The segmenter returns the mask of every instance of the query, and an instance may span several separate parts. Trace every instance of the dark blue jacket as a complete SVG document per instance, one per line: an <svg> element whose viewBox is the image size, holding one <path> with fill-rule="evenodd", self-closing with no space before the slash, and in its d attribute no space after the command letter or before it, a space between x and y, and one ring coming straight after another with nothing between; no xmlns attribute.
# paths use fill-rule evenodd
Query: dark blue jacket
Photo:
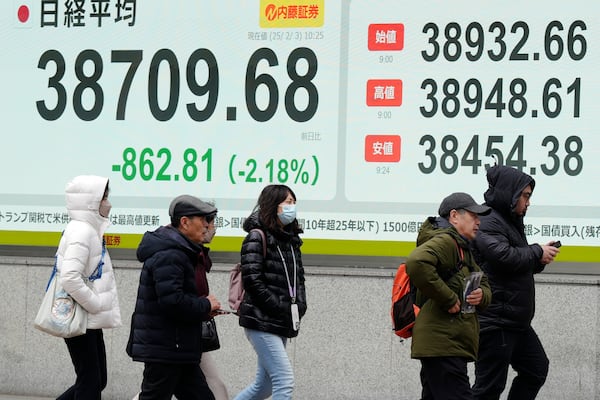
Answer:
<svg viewBox="0 0 600 400"><path fill-rule="evenodd" d="M201 358L201 321L208 319L211 307L208 299L199 297L195 279L195 269L202 247L191 242L176 229L169 225L144 234L137 251L138 260L144 263L141 272L136 304L131 323L131 330L126 352L136 361L175 363L198 363Z"/></svg>

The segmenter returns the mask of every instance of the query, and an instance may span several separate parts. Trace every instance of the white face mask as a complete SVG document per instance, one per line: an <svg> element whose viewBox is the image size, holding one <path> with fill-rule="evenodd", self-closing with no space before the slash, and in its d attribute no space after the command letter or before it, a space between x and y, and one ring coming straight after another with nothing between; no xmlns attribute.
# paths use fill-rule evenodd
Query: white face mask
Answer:
<svg viewBox="0 0 600 400"><path fill-rule="evenodd" d="M296 205L294 204L285 204L287 205L282 205L282 213L279 213L278 216L280 220L284 226L289 224L293 222L296 218Z"/></svg>
<svg viewBox="0 0 600 400"><path fill-rule="evenodd" d="M214 237L216 233L216 227L210 227L210 225L205 235L203 243L210 243Z"/></svg>
<svg viewBox="0 0 600 400"><path fill-rule="evenodd" d="M99 214L103 217L108 218L112 206L108 199L103 199L100 204L99 209Z"/></svg>

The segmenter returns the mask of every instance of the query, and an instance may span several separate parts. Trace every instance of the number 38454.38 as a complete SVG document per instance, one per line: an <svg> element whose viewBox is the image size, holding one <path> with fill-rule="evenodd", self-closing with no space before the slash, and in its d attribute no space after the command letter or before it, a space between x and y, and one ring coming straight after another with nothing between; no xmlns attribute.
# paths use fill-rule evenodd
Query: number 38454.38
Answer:
<svg viewBox="0 0 600 400"><path fill-rule="evenodd" d="M545 153L539 156L529 154L532 158L544 160L537 165L528 162L525 153L524 135L520 135L511 143L504 143L504 136L487 136L473 135L468 143L462 147L458 137L454 135L447 135L437 140L433 135L425 135L420 138L419 145L424 147L423 159L418 164L419 170L425 174L435 173L437 169L446 174L453 174L461 167L471 168L472 174L478 174L481 167L487 169L495 164L511 166L535 176L539 168L542 174L550 176L557 174L562 170L567 176L576 176L582 172L584 162L582 153L583 147L583 141L580 136L572 135L562 141L555 136L549 135L544 137L537 148L529 143L526 150ZM490 163L483 163L482 158L490 159Z"/></svg>

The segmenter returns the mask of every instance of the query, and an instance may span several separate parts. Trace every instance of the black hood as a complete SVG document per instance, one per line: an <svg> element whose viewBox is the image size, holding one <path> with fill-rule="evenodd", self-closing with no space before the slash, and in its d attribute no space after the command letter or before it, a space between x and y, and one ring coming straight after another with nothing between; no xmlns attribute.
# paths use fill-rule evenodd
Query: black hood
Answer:
<svg viewBox="0 0 600 400"><path fill-rule="evenodd" d="M250 216L246 218L243 224L243 227L244 231L249 232L253 229L264 229L259 221L258 212L257 210L256 210L252 212Z"/></svg>
<svg viewBox="0 0 600 400"><path fill-rule="evenodd" d="M535 184L535 180L530 176L514 168L503 166L494 166L487 171L487 178L489 186L484 195L485 204L491 207L498 212L506 216L512 216L514 219L513 211L522 192L529 184L533 191Z"/></svg>

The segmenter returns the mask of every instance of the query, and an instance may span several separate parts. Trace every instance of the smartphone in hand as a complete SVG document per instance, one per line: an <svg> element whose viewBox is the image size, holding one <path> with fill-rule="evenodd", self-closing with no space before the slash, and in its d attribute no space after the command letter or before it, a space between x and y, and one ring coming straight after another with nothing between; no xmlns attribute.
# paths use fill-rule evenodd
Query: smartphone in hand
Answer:
<svg viewBox="0 0 600 400"><path fill-rule="evenodd" d="M559 241L556 241L551 245L556 248L560 248L562 245L563 244Z"/></svg>

